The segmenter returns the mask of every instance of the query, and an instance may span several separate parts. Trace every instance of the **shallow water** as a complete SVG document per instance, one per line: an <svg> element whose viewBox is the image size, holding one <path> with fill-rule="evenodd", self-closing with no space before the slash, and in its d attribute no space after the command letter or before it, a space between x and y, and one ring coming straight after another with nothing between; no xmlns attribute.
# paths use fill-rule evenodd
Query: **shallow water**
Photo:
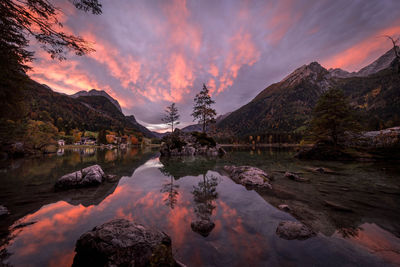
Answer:
<svg viewBox="0 0 400 267"><path fill-rule="evenodd" d="M160 229L171 236L175 258L189 266L365 266L400 265L400 169L398 163L351 163L300 161L293 159L294 152L289 150L263 149L258 150L242 149L230 149L226 157L214 159L194 158L167 160L159 159L157 151L133 149L125 150L87 150L65 151L53 156L2 163L0 183L0 203L10 209L11 215L1 218L0 228L2 239L1 254L2 262L15 266L70 266L73 260L75 241L86 231L113 218L127 218L142 224ZM106 172L121 177L118 181L93 188L58 192L54 191L54 183L61 175L98 163ZM261 191L249 190L235 183L221 170L227 164L256 166L273 175L273 191ZM274 233L279 222L285 220L298 220L312 227L319 235L306 240L283 240ZM206 237L192 230L191 223L201 219L208 219L216 224ZM299 183L283 177L285 171L297 172L310 183ZM345 207L351 211L337 211L326 205L326 200ZM332 173L315 173L311 168L320 166L331 169ZM284 212L275 207L281 204L288 204L292 209L291 213Z"/></svg>

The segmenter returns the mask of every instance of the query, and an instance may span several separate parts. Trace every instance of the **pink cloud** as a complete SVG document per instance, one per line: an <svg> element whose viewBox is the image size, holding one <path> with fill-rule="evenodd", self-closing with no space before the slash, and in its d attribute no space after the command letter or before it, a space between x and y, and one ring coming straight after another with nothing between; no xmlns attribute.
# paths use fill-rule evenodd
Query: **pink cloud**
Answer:
<svg viewBox="0 0 400 267"><path fill-rule="evenodd" d="M328 58L321 63L328 68L340 68L351 71L355 71L366 65L371 63L375 59L391 48L391 43L383 35L389 35L393 36L397 35L400 31L400 22L398 21L395 26L392 26L379 31L371 35L365 39L353 45L347 49L333 56Z"/></svg>

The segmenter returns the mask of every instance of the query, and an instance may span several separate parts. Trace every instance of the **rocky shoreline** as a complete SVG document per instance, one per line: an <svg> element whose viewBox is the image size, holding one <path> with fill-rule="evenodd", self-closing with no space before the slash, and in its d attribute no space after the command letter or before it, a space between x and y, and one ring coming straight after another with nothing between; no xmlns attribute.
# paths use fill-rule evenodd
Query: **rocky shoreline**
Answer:
<svg viewBox="0 0 400 267"><path fill-rule="evenodd" d="M189 133L184 132L176 128L175 131L167 136L163 137L162 142L160 149L161 156L167 157L182 156L195 156L199 155L206 156L222 156L226 153L224 149L218 144L217 144L213 138L208 136L204 133L195 132Z"/></svg>

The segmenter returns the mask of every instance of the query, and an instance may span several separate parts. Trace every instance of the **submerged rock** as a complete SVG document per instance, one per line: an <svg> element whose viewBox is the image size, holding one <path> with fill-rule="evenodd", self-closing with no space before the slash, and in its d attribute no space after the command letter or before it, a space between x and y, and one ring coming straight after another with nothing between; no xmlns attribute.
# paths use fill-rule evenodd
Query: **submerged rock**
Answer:
<svg viewBox="0 0 400 267"><path fill-rule="evenodd" d="M194 232L198 233L204 237L207 237L214 228L215 226L215 224L209 220L199 220L201 221L196 221L191 223L191 227Z"/></svg>
<svg viewBox="0 0 400 267"><path fill-rule="evenodd" d="M335 203L334 202L325 200L324 203L327 206L335 210L339 211L352 212L353 210L349 208L343 206L339 204Z"/></svg>
<svg viewBox="0 0 400 267"><path fill-rule="evenodd" d="M296 174L290 172L286 172L285 174L285 178L286 177L292 180L299 182L304 182L309 181L305 179Z"/></svg>
<svg viewBox="0 0 400 267"><path fill-rule="evenodd" d="M98 185L102 183L108 176L107 176L99 165L93 165L78 171L62 176L56 183L55 188L64 189L89 186Z"/></svg>
<svg viewBox="0 0 400 267"><path fill-rule="evenodd" d="M72 266L167 266L181 266L174 259L172 253L172 243L170 237L163 232L156 230L147 228L142 225L134 223L124 219L116 219L96 227L92 230L82 235L77 242L75 250L76 252Z"/></svg>
<svg viewBox="0 0 400 267"><path fill-rule="evenodd" d="M291 210L289 206L285 204L282 204L278 206L278 208L284 211L289 212Z"/></svg>
<svg viewBox="0 0 400 267"><path fill-rule="evenodd" d="M8 215L9 214L9 210L5 207L1 205L0 206L0 216Z"/></svg>
<svg viewBox="0 0 400 267"><path fill-rule="evenodd" d="M330 144L318 143L309 148L305 148L299 151L295 156L296 157L300 159L305 159L326 160L350 160L354 159L354 156L347 153L344 149L340 147L336 147Z"/></svg>
<svg viewBox="0 0 400 267"><path fill-rule="evenodd" d="M258 168L249 166L224 166L224 169L234 181L243 185L247 186L251 186L263 188L267 188L272 189L270 182L271 178L269 174Z"/></svg>
<svg viewBox="0 0 400 267"><path fill-rule="evenodd" d="M276 234L280 237L284 239L291 240L297 239L298 240L303 240L307 239L316 235L316 234L312 229L305 225L299 222L291 221L283 221L281 222L280 222L276 230Z"/></svg>
<svg viewBox="0 0 400 267"><path fill-rule="evenodd" d="M308 171L315 173L326 174L337 174L336 172L328 168L322 167L306 167L305 169Z"/></svg>
<svg viewBox="0 0 400 267"><path fill-rule="evenodd" d="M224 149L217 144L213 138L206 135L206 134L197 132L187 133L177 129L174 132L168 135L163 138L163 143L160 149L161 156L193 156L197 155L212 156L221 156L226 153Z"/></svg>

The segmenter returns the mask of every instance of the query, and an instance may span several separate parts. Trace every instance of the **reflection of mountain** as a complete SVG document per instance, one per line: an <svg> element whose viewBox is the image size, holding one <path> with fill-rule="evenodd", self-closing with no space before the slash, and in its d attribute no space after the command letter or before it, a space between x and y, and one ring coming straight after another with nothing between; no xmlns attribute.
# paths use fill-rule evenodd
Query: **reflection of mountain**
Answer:
<svg viewBox="0 0 400 267"><path fill-rule="evenodd" d="M3 192L0 197L0 203L5 206L10 210L10 214L2 219L0 226L0 234L4 235L8 233L8 227L21 218L40 209L43 206L63 200L73 205L82 205L86 207L92 205L98 205L108 196L113 193L118 184L119 178L112 182L107 182L97 187L93 187L69 190L65 191L54 191L54 185L57 179L63 175L83 168L95 164L99 164L106 173L118 175L116 177L131 176L135 169L152 157L155 153L150 151L144 153L135 149L126 151L118 150L111 151L116 154L111 162L104 159L109 150L97 150L95 155L86 155L82 153L66 150L64 156L58 156L40 159L21 159L20 163L15 165L15 169L8 170L2 178L7 180L6 184L3 180Z"/></svg>
<svg viewBox="0 0 400 267"><path fill-rule="evenodd" d="M216 159L214 158L198 157L168 158L160 158L160 162L164 165L160 170L160 171L167 176L173 176L176 180L182 177L187 176L197 176L202 174L206 174L208 170L214 170L216 163Z"/></svg>

